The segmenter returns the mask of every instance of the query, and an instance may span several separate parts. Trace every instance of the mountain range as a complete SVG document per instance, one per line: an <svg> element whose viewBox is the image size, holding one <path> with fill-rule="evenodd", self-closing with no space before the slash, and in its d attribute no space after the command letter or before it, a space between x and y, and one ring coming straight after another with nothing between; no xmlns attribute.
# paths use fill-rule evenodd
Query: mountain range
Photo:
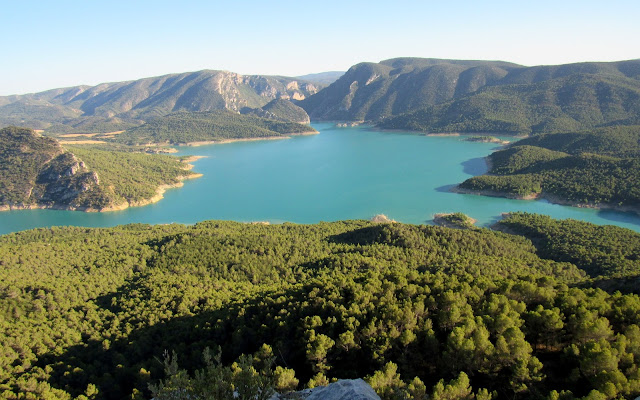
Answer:
<svg viewBox="0 0 640 400"><path fill-rule="evenodd" d="M301 107L304 111L288 103L277 103L278 109L292 116L294 123L314 120L360 122L375 123L381 128L438 132L497 132L517 134L530 134L574 131L612 125L638 124L640 120L640 60L612 62L590 62L551 66L526 66L499 61L450 60L421 58L397 58L374 63L366 62L355 65L344 73L338 71L294 77L242 75L231 72L207 70L123 82L55 89L33 94L0 97L0 125L18 125L54 133L85 132L107 132L127 129L176 111L210 111L223 109L272 118L273 100L289 100Z"/></svg>
<svg viewBox="0 0 640 400"><path fill-rule="evenodd" d="M412 58L398 58L375 63L361 63L352 67L339 79L315 95L303 100L300 104L314 120L347 121L360 121L374 123L383 128L413 130L432 132L503 132L521 134L570 131L609 125L637 123L640 113L640 60L583 63L554 66L539 66L529 67L498 61L468 61Z"/></svg>

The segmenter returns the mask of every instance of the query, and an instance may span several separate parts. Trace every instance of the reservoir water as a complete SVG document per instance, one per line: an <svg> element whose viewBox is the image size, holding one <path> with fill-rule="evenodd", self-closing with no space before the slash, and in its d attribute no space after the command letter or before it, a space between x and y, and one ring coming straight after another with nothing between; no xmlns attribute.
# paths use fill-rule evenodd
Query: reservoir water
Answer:
<svg viewBox="0 0 640 400"><path fill-rule="evenodd" d="M478 220L478 225L485 226L497 220L503 212L520 211L544 214L560 219L571 218L603 225L612 224L640 231L640 217L634 214L555 205L544 201L514 200L452 193L448 189L471 176L484 173L486 168L483 158L496 149L496 144L463 141L463 136L431 137L409 133L381 132L365 127L336 128L332 123L312 124L321 134L295 137L285 140L267 140L181 148L178 154L206 156L194 163L194 171L204 173L203 177L185 182L184 187L167 191L164 199L155 204L113 212L95 213L49 210L21 210L0 213L0 234L38 227L67 226L105 227L137 222L153 224L176 222L190 224L209 219L306 223L352 219L368 219L380 213L401 222L420 224L430 223L435 213L460 211Z"/></svg>

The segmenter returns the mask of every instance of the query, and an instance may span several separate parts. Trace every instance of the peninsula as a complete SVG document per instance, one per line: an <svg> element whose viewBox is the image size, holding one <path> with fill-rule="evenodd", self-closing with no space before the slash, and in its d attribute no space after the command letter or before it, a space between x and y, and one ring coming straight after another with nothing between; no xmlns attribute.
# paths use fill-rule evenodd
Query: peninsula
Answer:
<svg viewBox="0 0 640 400"><path fill-rule="evenodd" d="M183 180L200 176L190 171L190 165L177 157L129 152L120 152L100 150L78 145L63 147L55 139L44 137L30 129L13 127L0 129L0 210L44 208L87 211L108 211L119 210L132 206L140 206L160 200L165 189L180 186Z"/></svg>
<svg viewBox="0 0 640 400"><path fill-rule="evenodd" d="M487 158L489 169L488 174L471 178L463 182L454 190L460 192L523 199L533 199L544 198L551 202L582 207L609 208L640 213L640 126L616 126L571 133L563 133L539 135L518 141L505 149L494 152Z"/></svg>

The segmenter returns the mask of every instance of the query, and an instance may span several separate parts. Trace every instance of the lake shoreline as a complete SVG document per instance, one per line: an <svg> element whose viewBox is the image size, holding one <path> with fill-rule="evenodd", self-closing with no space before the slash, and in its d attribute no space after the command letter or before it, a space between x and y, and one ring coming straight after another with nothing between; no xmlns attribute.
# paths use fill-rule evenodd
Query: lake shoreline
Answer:
<svg viewBox="0 0 640 400"><path fill-rule="evenodd" d="M493 191L489 190L475 190L462 188L458 185L450 189L451 192L461 194L468 194L519 200L545 200L550 203L559 205L600 210L610 210L628 213L633 213L640 216L640 207L626 206L621 206L605 203L600 203L596 204L592 203L583 203L570 201L549 193L532 193L525 195L518 195L506 192Z"/></svg>
<svg viewBox="0 0 640 400"><path fill-rule="evenodd" d="M157 187L155 193L152 197L135 201L126 201L123 203L114 204L100 209L91 207L54 204L39 204L39 203L23 205L0 205L0 212L9 211L46 209L49 210L76 211L89 213L104 212L121 211L131 207L140 207L155 203L164 198L164 193L169 189L182 187L185 180L194 179L204 176L200 173L192 173L176 177L177 182L168 184L162 184ZM191 163L207 156L188 156L180 161L183 165L183 171L188 172L195 167Z"/></svg>
<svg viewBox="0 0 640 400"><path fill-rule="evenodd" d="M143 199L136 201L128 201L99 209L91 207L54 204L44 204L14 205L4 205L0 206L0 212L8 211L29 210L35 210L40 209L47 210L76 211L88 213L97 213L117 211L121 211L131 207L140 207L155 203L164 198L164 193L169 189L182 187L185 180L200 178L204 174L194 173L193 174L177 177L178 182L171 184L162 184L156 188L156 193L151 198Z"/></svg>
<svg viewBox="0 0 640 400"><path fill-rule="evenodd" d="M305 136L316 135L320 133L320 132L316 130L312 132L300 132L290 133L284 134L280 136L270 136L251 138L236 138L215 140L190 142L173 144L173 146L184 147L196 147L217 144L224 144L240 142L249 142L265 140L275 140L290 139L296 136ZM155 145L161 145L160 143Z"/></svg>
<svg viewBox="0 0 640 400"><path fill-rule="evenodd" d="M640 232L640 219L635 213L599 212L583 208L558 206L545 202L524 202L495 197L457 195L449 191L450 183L459 183L471 177L464 169L468 160L475 160L476 173L485 172L485 163L479 161L493 151L494 145L468 143L459 138L430 138L420 135L383 133L365 126L337 128L327 123L312 126L322 134L305 139L301 138L284 143L259 141L231 146L176 147L179 160L196 166L193 170L177 174L204 173L199 181L185 182L182 188L164 193L162 202L151 185L145 202L159 201L147 207L130 207L120 212L86 212L31 210L9 212L1 215L0 234L46 226L112 226L130 223L146 223L150 224L181 223L190 224L205 220L290 222L300 224L310 224L325 221L363 220L382 212L403 224L431 224L435 213L460 212L478 220L477 227L489 226L502 212L515 211L545 214L557 219L573 218L601 225L617 225ZM210 157L200 163L189 157L193 155Z"/></svg>

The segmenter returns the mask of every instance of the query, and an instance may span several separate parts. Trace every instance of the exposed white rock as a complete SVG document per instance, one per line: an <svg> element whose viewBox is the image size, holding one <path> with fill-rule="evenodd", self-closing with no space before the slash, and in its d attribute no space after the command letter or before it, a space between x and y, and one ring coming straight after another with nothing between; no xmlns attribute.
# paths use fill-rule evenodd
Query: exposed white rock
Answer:
<svg viewBox="0 0 640 400"><path fill-rule="evenodd" d="M390 218L383 214L378 214L371 218L372 223L373 222L380 223L395 223L396 221Z"/></svg>
<svg viewBox="0 0 640 400"><path fill-rule="evenodd" d="M342 380L332 383L327 386L313 388L289 394L285 394L281 395L277 394L273 396L270 400L298 399L311 400L380 400L380 398L371 387L371 386L361 379L355 379L351 380Z"/></svg>
<svg viewBox="0 0 640 400"><path fill-rule="evenodd" d="M366 86L373 82L378 78L381 76L378 74L373 74L367 81L365 84L365 86Z"/></svg>

